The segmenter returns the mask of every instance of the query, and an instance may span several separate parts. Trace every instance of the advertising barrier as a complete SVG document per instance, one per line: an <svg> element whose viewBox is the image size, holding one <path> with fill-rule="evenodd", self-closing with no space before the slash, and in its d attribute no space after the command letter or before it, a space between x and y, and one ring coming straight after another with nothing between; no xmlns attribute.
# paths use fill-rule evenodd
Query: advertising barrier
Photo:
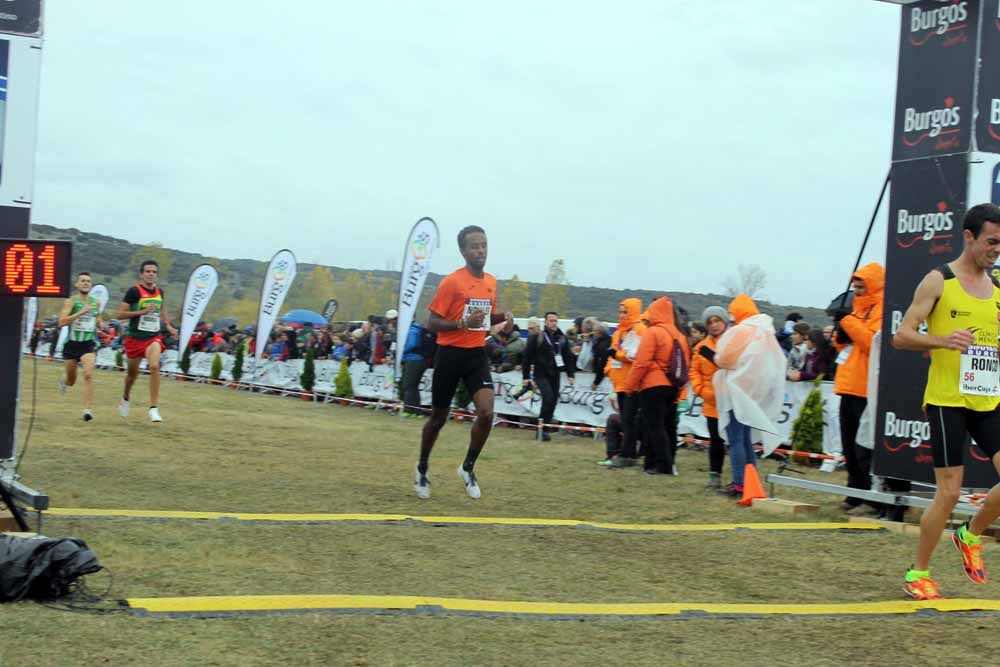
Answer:
<svg viewBox="0 0 1000 667"><path fill-rule="evenodd" d="M575 386L569 386L563 377L560 398L554 417L557 421L603 428L613 411L611 385L606 379L595 391L591 389L593 373L577 372ZM523 381L520 370L503 373L492 373L496 394L494 412L500 416L537 419L541 405L540 395L531 391L519 399L514 398ZM396 402L399 398L391 365L370 366L363 362L354 362L349 368L355 397L374 401ZM252 382L259 387L293 391L301 391L302 360L276 361L265 359L258 363ZM838 456L841 452L838 421L839 398L833 392L833 383L827 382L820 385L824 401L824 453ZM813 387L810 383L788 382L784 408L778 423L783 442L787 442L795 419ZM680 415L678 432L708 439L707 423L702 413L700 398L695 397L686 411ZM316 379L313 391L318 394L332 394L340 362L328 360L318 360L314 362ZM213 353L192 353L188 376L210 377ZM161 358L161 370L167 373L179 373L177 350L167 350ZM427 370L422 378L420 388L422 406L430 406L432 370ZM115 367L115 352L109 348L101 348L97 354L97 366L102 367ZM231 381L233 355L218 353L223 362L222 380ZM249 370L245 370L244 383L249 383Z"/></svg>

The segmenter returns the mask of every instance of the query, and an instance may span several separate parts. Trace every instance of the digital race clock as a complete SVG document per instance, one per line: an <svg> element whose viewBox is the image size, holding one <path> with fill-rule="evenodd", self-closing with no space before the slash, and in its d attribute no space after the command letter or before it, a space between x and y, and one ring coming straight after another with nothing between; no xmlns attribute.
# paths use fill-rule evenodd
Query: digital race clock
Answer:
<svg viewBox="0 0 1000 667"><path fill-rule="evenodd" d="M72 287L71 265L72 243L68 241L49 241L25 239L0 239L0 297L68 297Z"/></svg>

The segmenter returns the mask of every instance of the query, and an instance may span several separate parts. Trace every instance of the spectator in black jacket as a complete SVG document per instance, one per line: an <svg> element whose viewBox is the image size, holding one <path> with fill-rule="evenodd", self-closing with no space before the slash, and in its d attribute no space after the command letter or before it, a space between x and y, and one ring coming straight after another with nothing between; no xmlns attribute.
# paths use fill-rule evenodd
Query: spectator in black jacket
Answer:
<svg viewBox="0 0 1000 667"><path fill-rule="evenodd" d="M523 374L525 387L536 386L542 397L540 419L543 424L551 424L559 396L561 373L565 370L570 385L574 384L575 362L570 345L562 331L558 327L558 314L554 312L546 312L544 329L529 337L524 353ZM543 441L551 440L547 428L543 428L541 437Z"/></svg>
<svg viewBox="0 0 1000 667"><path fill-rule="evenodd" d="M611 337L608 332L608 326L595 318L587 318L583 324L583 329L589 337L593 365L594 379L591 390L595 392L605 377L605 368L610 351Z"/></svg>

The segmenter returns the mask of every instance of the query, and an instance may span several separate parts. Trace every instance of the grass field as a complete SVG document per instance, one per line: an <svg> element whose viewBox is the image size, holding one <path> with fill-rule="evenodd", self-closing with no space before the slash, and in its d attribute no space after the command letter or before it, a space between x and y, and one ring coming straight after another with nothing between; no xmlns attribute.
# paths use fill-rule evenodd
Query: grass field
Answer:
<svg viewBox="0 0 1000 667"><path fill-rule="evenodd" d="M497 428L478 466L483 499L468 500L455 472L467 445L468 424L447 424L431 461L434 498L420 502L412 493L411 478L421 422L356 408L320 405L165 379L160 404L165 422L151 425L145 418L146 378L136 385L131 418L122 421L115 408L123 374L98 371L96 421L80 421L79 388L62 397L56 392L57 364L39 361L38 416L21 472L25 482L50 494L53 507L277 513L368 513L569 519L626 523L688 524L775 521L779 518L742 507L703 490L706 454L681 451L679 478L600 469L603 442L563 435L543 446L525 432ZM73 519L48 516L43 534L84 538L114 575L111 598L299 594L412 595L500 600L608 603L831 603L899 600L902 572L912 557L916 539L884 531L638 533L549 528L369 524L341 522L301 525L189 520ZM684 664L819 665L934 664L981 658L999 618L969 615L729 619L607 618L571 620L312 613L199 619L70 613L31 603L1 606L0 666L109 665L523 665ZM965 580L957 555L945 544L936 556L935 576L950 597L1000 598L995 582L978 587ZM824 508L809 521L843 521L832 496L783 489L782 497L819 502ZM31 362L25 363L22 430L30 407ZM995 568L999 551L988 544L985 559ZM108 582L100 573L92 577L91 589Z"/></svg>

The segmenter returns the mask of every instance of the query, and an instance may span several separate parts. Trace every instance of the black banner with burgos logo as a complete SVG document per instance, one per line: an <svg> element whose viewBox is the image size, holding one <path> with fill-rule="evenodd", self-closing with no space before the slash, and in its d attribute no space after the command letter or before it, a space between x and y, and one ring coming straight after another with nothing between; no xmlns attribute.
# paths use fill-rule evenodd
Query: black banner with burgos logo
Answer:
<svg viewBox="0 0 1000 667"><path fill-rule="evenodd" d="M898 161L965 152L969 149L973 115L973 100L980 0L965 0L943 3L937 0L928 0L902 7L901 31L893 148L893 161Z"/></svg>
<svg viewBox="0 0 1000 667"><path fill-rule="evenodd" d="M890 215L886 254L886 277L882 346L880 361L874 468L876 474L899 479L924 482L934 482L930 429L921 408L930 357L917 352L895 350L891 345L891 335L895 333L921 279L931 270L955 259L962 251L962 220L967 204L967 155L957 155L894 164L892 170L892 188L890 196ZM986 457L970 443L965 452L967 486L986 487L995 483L996 475L991 465L983 462Z"/></svg>
<svg viewBox="0 0 1000 667"><path fill-rule="evenodd" d="M5 33L40 37L42 30L41 22L42 10L42 0L0 0L0 32Z"/></svg>
<svg viewBox="0 0 1000 667"><path fill-rule="evenodd" d="M977 135L978 151L1000 153L1000 0L984 0L981 36L981 68L979 80Z"/></svg>

